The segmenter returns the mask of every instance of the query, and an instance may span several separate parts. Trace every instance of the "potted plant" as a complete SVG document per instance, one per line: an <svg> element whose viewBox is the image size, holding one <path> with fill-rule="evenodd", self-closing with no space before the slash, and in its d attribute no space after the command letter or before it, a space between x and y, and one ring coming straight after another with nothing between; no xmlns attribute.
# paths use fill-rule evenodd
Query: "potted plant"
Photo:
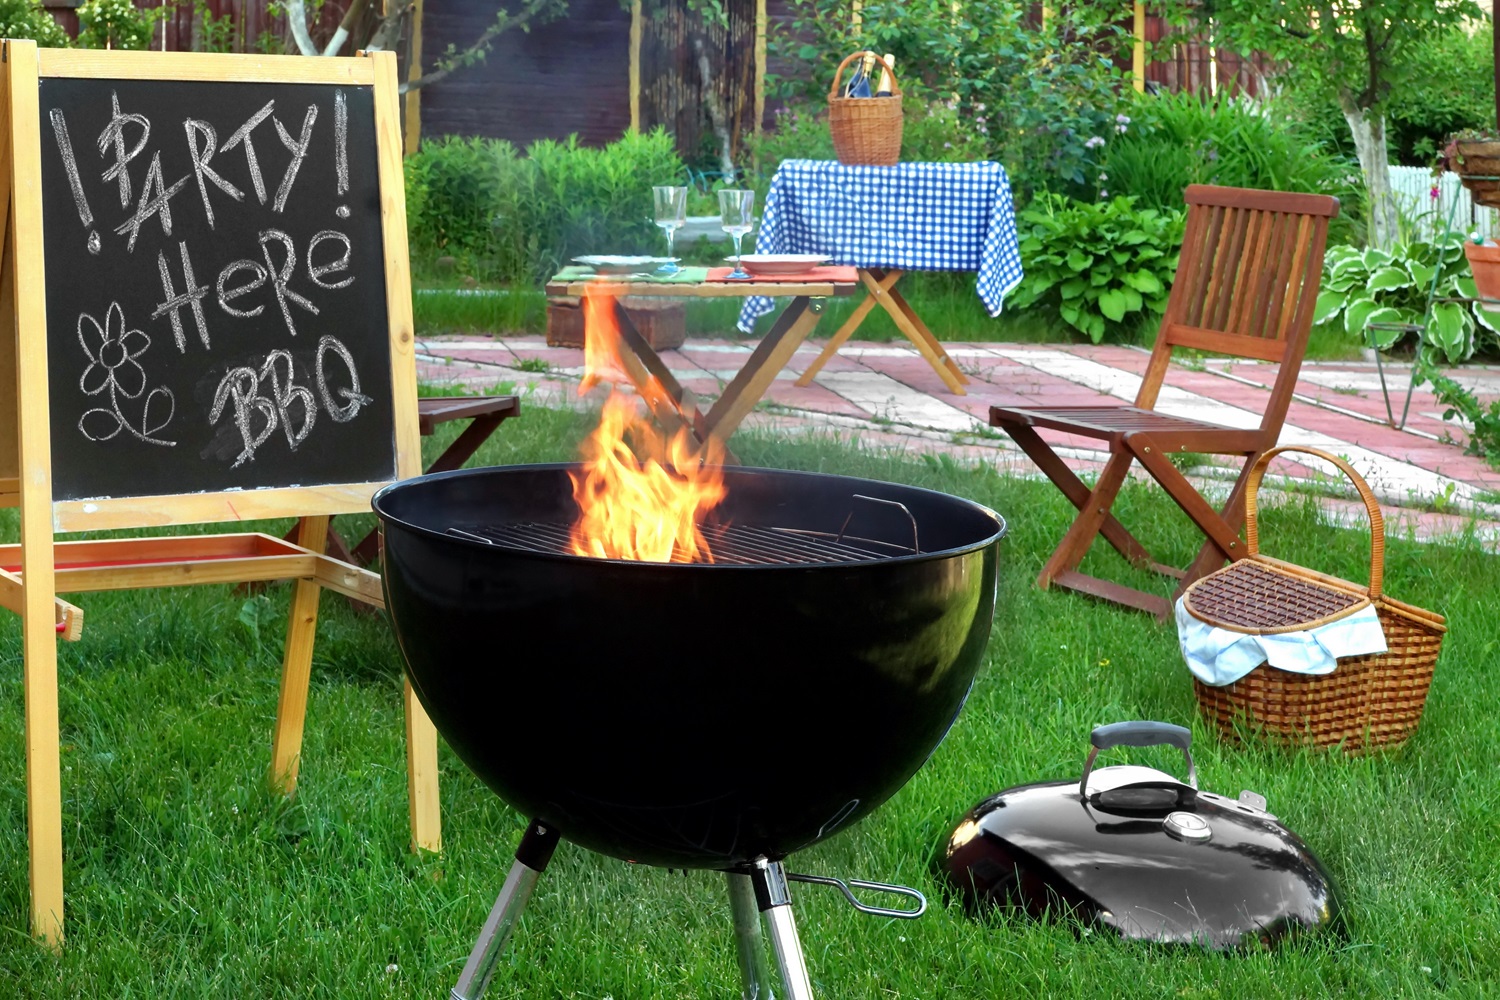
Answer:
<svg viewBox="0 0 1500 1000"><path fill-rule="evenodd" d="M1464 248L1474 279L1478 296L1487 300L1500 300L1500 246L1492 240L1481 240L1478 234L1474 233L1464 240Z"/></svg>
<svg viewBox="0 0 1500 1000"><path fill-rule="evenodd" d="M1500 136L1492 130L1466 129L1450 136L1435 167L1436 174L1446 169L1458 173L1461 183L1470 191L1475 204L1500 208Z"/></svg>

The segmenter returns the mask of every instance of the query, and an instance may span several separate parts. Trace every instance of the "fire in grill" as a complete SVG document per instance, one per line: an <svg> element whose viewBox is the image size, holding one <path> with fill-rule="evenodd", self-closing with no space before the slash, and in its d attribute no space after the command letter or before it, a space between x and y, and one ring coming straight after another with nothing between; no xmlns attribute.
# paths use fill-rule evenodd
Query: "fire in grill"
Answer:
<svg viewBox="0 0 1500 1000"><path fill-rule="evenodd" d="M568 465L482 469L420 477L385 488L373 500L382 525L387 606L413 687L439 730L462 760L512 807L535 820L455 997L472 1000L558 836L616 858L674 868L729 871L737 927L753 934L757 906L767 917L790 1000L811 997L791 921L783 858L852 825L900 789L942 740L967 696L990 632L1002 522L993 512L960 498L909 487L836 476L740 468L725 469L726 496L703 530L715 552L713 563L656 563L570 555L566 538L575 508Z"/></svg>
<svg viewBox="0 0 1500 1000"><path fill-rule="evenodd" d="M856 495L851 499L871 503L886 503L899 510L911 524L912 537L907 547L880 540L853 537L845 534L765 526L705 525L702 530L713 556L708 559L673 559L677 562L695 561L737 565L815 565L872 561L891 556L920 553L915 520L902 504ZM525 522L505 524L479 524L449 527L447 533L455 537L527 552L562 554L569 553L572 525L565 522ZM853 517L852 510L844 520L846 526Z"/></svg>

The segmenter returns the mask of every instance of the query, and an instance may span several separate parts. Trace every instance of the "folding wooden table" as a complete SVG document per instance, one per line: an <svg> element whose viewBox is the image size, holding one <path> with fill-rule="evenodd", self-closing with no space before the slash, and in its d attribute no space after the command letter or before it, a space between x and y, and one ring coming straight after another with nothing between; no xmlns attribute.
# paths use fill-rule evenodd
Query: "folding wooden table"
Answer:
<svg viewBox="0 0 1500 1000"><path fill-rule="evenodd" d="M573 296L608 294L615 297L615 314L624 351L620 351L624 372L647 405L657 423L669 434L685 427L700 444L712 435L724 443L754 408L818 322L825 297L852 295L861 287L852 268L827 268L829 279L810 280L796 276L778 280L735 281L711 280L661 282L647 277L633 277L554 280L546 286L546 294ZM636 330L621 302L629 295L661 297L710 298L768 296L791 299L718 398L705 411L693 393L683 388L661 357Z"/></svg>

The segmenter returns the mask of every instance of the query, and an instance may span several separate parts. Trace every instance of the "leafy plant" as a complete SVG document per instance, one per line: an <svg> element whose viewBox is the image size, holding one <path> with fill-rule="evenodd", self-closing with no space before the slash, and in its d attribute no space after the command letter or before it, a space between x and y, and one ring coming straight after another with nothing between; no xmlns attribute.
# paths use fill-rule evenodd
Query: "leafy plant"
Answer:
<svg viewBox="0 0 1500 1000"><path fill-rule="evenodd" d="M170 14L174 8L170 4L147 10L139 9L129 0L85 0L77 9L79 27L77 42L81 48L143 50L149 48L155 24Z"/></svg>
<svg viewBox="0 0 1500 1000"><path fill-rule="evenodd" d="M864 48L895 55L898 81L908 93L918 84L953 101L958 115L989 158L1003 162L1018 192L1067 187L1078 194L1088 182L1094 147L1087 144L1107 134L1127 104L1130 87L1115 57L1128 50L1129 38L1110 4L1055 4L1042 24L1035 23L1028 3L953 4L950 0L864 0L858 20L851 19L846 0L790 0L788 15L770 39L771 52L789 71L781 78L783 92L818 98L826 93L839 58Z"/></svg>
<svg viewBox="0 0 1500 1000"><path fill-rule="evenodd" d="M70 44L68 36L48 11L41 7L39 0L0 0L0 37L15 39L32 39L40 46L47 47L66 47Z"/></svg>
<svg viewBox="0 0 1500 1000"><path fill-rule="evenodd" d="M1477 292L1463 252L1461 237L1451 233L1435 242L1401 242L1387 250L1342 246L1330 248L1325 255L1325 271L1314 315L1315 325L1341 321L1348 336L1384 351L1400 345L1420 327L1427 349L1440 353L1450 363L1466 360L1474 354L1481 331L1500 332L1500 316L1471 303L1434 301L1428 309L1428 299L1476 298Z"/></svg>
<svg viewBox="0 0 1500 1000"><path fill-rule="evenodd" d="M1043 195L1020 215L1021 231L1020 249L1026 276L1008 303L1021 309L1039 302L1055 307L1060 318L1099 344L1109 332L1122 330L1128 316L1137 319L1164 311L1169 286L1178 264L1184 217L1182 213L1136 208L1134 197L1122 196L1096 202L1084 202L1057 195Z"/></svg>
<svg viewBox="0 0 1500 1000"><path fill-rule="evenodd" d="M1100 155L1101 187L1111 192L1136 196L1141 206L1165 210L1181 207L1184 187L1194 183L1330 194L1340 198L1342 211L1334 223L1334 241L1341 241L1360 214L1363 189L1357 164L1333 151L1310 130L1280 112L1275 103L1255 102L1222 94L1205 98L1186 92L1143 96L1130 108L1130 128L1112 136Z"/></svg>
<svg viewBox="0 0 1500 1000"><path fill-rule="evenodd" d="M512 144L497 140L451 137L427 143L405 161L409 240L418 260L452 256L461 270L478 278L532 284L544 280L574 255L593 252L637 253L660 249L660 238L652 220L651 186L680 181L686 172L668 134L659 129L647 134L630 133L601 149L583 147L576 140L534 142L522 157Z"/></svg>
<svg viewBox="0 0 1500 1000"><path fill-rule="evenodd" d="M1445 421L1459 415L1471 425L1466 453L1482 457L1493 466L1500 467L1500 399L1492 400L1487 407L1482 407L1472 392L1456 381L1429 369L1425 374L1432 385L1434 397L1447 408L1442 415Z"/></svg>

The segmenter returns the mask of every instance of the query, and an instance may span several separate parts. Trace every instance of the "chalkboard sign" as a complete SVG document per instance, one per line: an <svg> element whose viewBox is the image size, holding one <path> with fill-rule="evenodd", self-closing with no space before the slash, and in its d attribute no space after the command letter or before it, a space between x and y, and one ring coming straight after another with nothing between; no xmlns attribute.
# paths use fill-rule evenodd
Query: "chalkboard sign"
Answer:
<svg viewBox="0 0 1500 1000"><path fill-rule="evenodd" d="M398 472L374 88L340 83L44 77L38 87L52 486L55 501L390 481Z"/></svg>

